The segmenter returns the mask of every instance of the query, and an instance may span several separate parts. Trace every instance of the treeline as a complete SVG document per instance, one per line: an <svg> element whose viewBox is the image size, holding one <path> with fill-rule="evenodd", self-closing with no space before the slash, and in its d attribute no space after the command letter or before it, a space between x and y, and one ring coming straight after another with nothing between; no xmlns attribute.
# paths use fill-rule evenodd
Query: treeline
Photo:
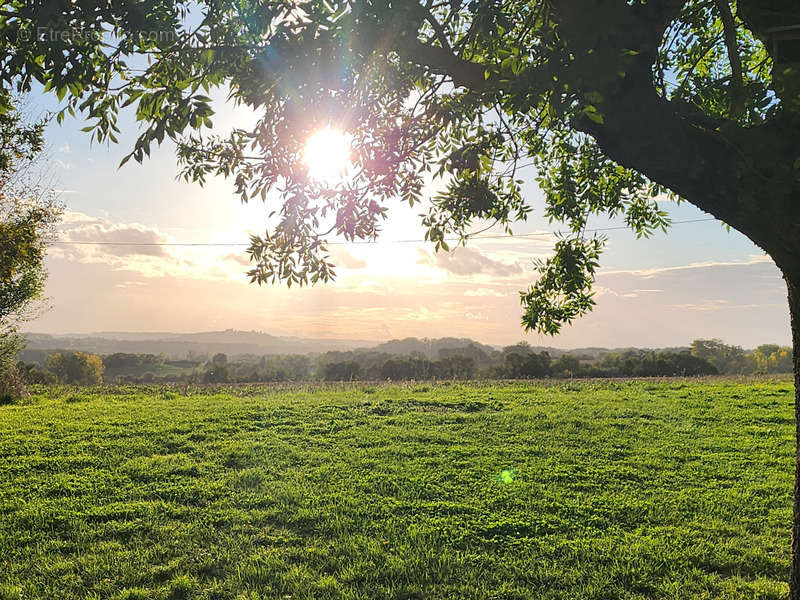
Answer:
<svg viewBox="0 0 800 600"><path fill-rule="evenodd" d="M103 359L99 356L77 351L67 351L63 352L56 352L47 356L42 364L30 363L22 361L18 362L18 373L27 384L45 384L64 383L90 385L102 383L105 367Z"/></svg>
<svg viewBox="0 0 800 600"><path fill-rule="evenodd" d="M418 351L403 355L372 349L328 352L314 355L242 355L230 358L221 353L211 356L194 356L189 359L174 360L162 355L119 353L102 356L72 351L48 352L42 351L28 352L18 366L20 374L29 383L66 383L89 384L105 381L125 383L231 383L376 380L389 381L422 380L513 379L609 377L691 376L721 374L789 373L792 369L791 348L774 345L762 345L752 351L725 344L718 340L696 340L688 348L676 350L642 350L604 351L590 356L567 352L555 357L546 351L539 351L524 342L497 350L477 343L455 348L439 347L435 358Z"/></svg>

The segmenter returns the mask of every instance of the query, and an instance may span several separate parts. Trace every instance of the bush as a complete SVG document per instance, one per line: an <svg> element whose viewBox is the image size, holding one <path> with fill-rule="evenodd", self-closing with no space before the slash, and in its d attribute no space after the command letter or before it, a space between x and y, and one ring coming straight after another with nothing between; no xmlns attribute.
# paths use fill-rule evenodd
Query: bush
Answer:
<svg viewBox="0 0 800 600"><path fill-rule="evenodd" d="M5 369L0 375L0 405L6 405L11 404L25 396L26 392L25 384L16 367L11 367Z"/></svg>
<svg viewBox="0 0 800 600"><path fill-rule="evenodd" d="M57 383L57 378L53 373L44 370L34 363L27 363L20 361L17 366L18 372L25 385L42 384L53 384Z"/></svg>

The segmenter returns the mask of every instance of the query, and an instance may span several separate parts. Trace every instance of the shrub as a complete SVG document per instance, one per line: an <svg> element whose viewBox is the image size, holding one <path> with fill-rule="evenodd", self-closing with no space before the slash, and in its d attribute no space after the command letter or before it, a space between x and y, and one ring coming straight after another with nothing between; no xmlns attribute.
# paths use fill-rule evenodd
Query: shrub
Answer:
<svg viewBox="0 0 800 600"><path fill-rule="evenodd" d="M13 403L26 395L25 384L20 375L16 367L10 367L3 370L0 374L0 405L5 405Z"/></svg>

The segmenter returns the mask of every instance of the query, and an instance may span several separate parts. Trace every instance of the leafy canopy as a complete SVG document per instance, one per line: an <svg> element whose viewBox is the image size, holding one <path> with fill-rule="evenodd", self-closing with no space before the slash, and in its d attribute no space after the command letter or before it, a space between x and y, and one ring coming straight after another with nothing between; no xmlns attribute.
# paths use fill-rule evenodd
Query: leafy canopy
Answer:
<svg viewBox="0 0 800 600"><path fill-rule="evenodd" d="M18 353L24 345L24 340L17 332L18 324L32 315L32 310L42 293L46 274L43 263L45 248L61 210L53 197L36 184L39 180L35 167L35 161L42 149L42 123L27 123L23 115L15 107L0 114L0 397L14 397L20 395L23 389L15 368Z"/></svg>
<svg viewBox="0 0 800 600"><path fill-rule="evenodd" d="M0 335L4 336L26 317L26 311L42 292L46 273L43 264L46 245L53 232L52 228L60 214L60 208L51 195L36 184L38 175L34 170L34 162L42 149L43 143L42 135L43 123L28 123L17 109L13 108L0 115Z"/></svg>
<svg viewBox="0 0 800 600"><path fill-rule="evenodd" d="M775 2L710 0L605 2L522 0L341 0L277 1L231 0L192 2L157 0L114 4L99 0L13 1L0 11L0 37L4 46L1 77L7 89L29 90L35 80L64 100L65 113L82 112L94 139L116 141L118 113L124 106L133 109L144 130L128 158L143 161L153 143L176 140L184 177L203 183L210 174L230 177L243 201L264 200L269 207L268 229L251 240L252 281L303 285L335 277L326 246L331 236L367 240L377 237L391 201L418 204L431 177L441 185L422 216L427 238L440 250L467 241L475 228L497 223L508 232L531 211L521 193L520 166L533 163L546 201L545 216L567 225L552 257L538 264L540 278L522 295L524 327L551 333L593 307L592 286L604 239L585 235L587 220L598 213L621 217L637 235L647 236L670 225L657 199L681 190L666 173L669 155L653 170L626 168L611 158L621 146L613 138L625 116L639 111L619 108L617 98L641 99L642 114L669 114L698 135L724 141L798 112L796 73L776 66L767 30L798 12L789 0ZM353 143L353 169L342 181L322 182L311 178L301 156L307 138L328 125L347 131ZM210 89L225 85L233 101L253 108L260 117L255 127L211 136ZM643 137L639 124L627 128Z"/></svg>

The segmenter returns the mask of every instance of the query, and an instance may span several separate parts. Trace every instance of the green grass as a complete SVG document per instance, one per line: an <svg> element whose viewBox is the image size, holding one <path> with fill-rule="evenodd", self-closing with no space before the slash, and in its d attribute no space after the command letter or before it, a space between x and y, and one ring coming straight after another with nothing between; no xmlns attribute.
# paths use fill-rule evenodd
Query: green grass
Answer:
<svg viewBox="0 0 800 600"><path fill-rule="evenodd" d="M792 387L789 381L709 381L469 385L197 390L186 395L176 388L45 389L24 405L0 406L0 600L19 599L368 599L784 598L787 591L793 452Z"/></svg>

